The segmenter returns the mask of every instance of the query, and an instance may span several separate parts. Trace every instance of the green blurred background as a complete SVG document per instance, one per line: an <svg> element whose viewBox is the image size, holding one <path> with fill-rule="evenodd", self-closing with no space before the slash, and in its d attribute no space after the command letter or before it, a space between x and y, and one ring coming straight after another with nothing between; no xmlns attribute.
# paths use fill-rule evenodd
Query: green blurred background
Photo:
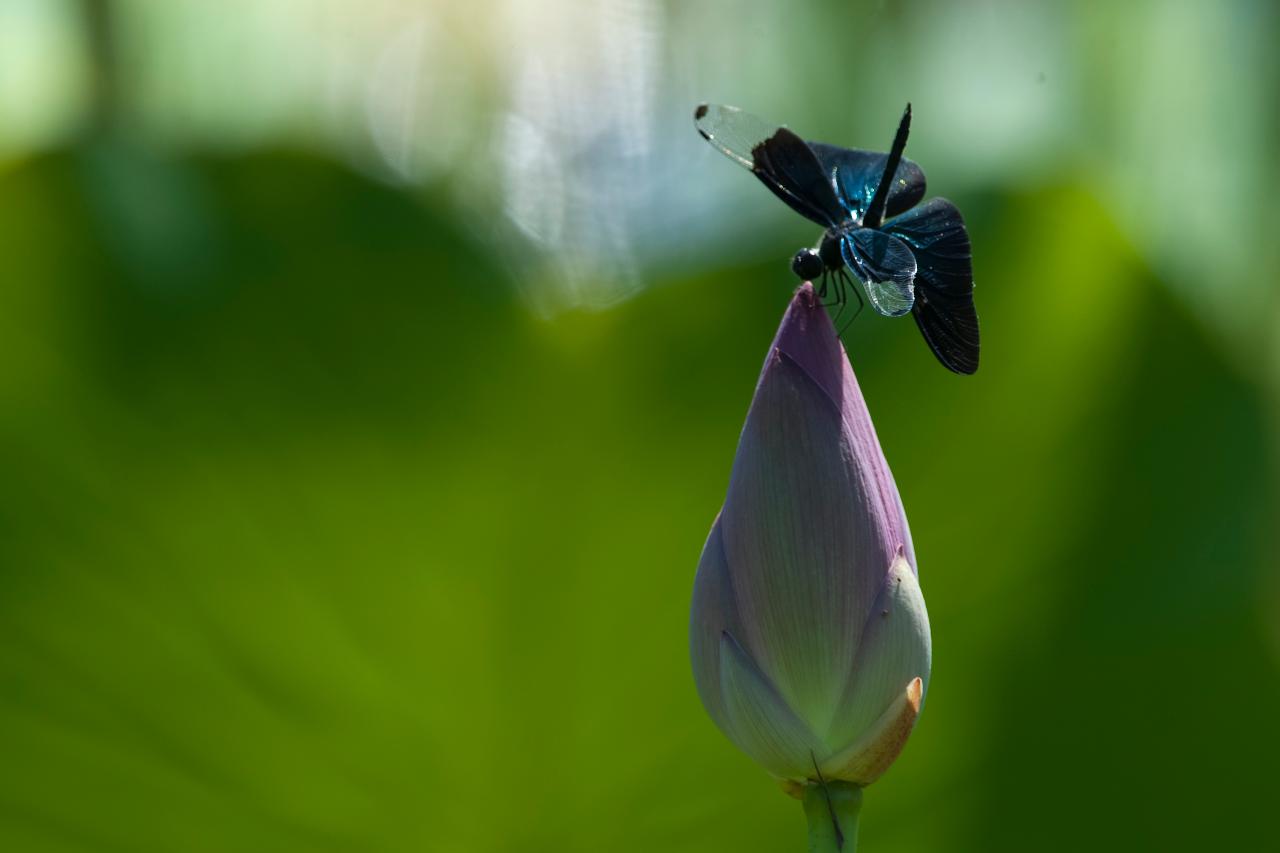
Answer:
<svg viewBox="0 0 1280 853"><path fill-rule="evenodd" d="M900 762L867 793L860 849L873 852L1265 849L1280 796L1280 576L1277 572L1277 413L1280 400L1279 15L1271 2L684 3L635 0L468 3L439 0L0 0L0 849L7 851L789 851L804 844L801 810L716 731L699 706L687 662L687 609L697 554L718 507L757 372L793 285L786 261L817 234L694 134L689 112L701 99L734 103L827 141L883 149L908 98L916 112L909 153L970 223L984 339L982 371L962 379L937 366L912 324L862 314L844 336L911 519L936 646L928 709Z"/></svg>

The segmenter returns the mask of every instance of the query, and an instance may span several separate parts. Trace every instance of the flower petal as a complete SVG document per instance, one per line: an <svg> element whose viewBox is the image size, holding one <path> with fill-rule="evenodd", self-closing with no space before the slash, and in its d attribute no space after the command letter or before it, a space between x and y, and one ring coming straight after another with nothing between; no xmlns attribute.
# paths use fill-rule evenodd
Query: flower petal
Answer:
<svg viewBox="0 0 1280 853"><path fill-rule="evenodd" d="M884 465L877 446L871 459L861 458L839 411L824 389L792 357L777 351L763 374L744 427L721 520L737 609L747 630L743 642L796 710L815 731L825 731L832 722L867 615L894 554L904 547L897 525L887 523L878 507L883 499L876 467ZM892 514L901 518L900 507L895 503Z"/></svg>
<svg viewBox="0 0 1280 853"><path fill-rule="evenodd" d="M730 633L724 632L721 639L720 655L722 692L729 722L726 733L740 749L775 776L786 778L804 778L812 764L813 756L825 753L826 747L791 709L775 687Z"/></svg>
<svg viewBox="0 0 1280 853"><path fill-rule="evenodd" d="M804 284L797 292L774 341L774 348L792 358L826 394L840 413L853 450L853 459L860 463L872 499L867 506L867 510L876 514L876 525L891 533L884 538L888 549L883 556L891 559L898 544L903 546L908 562L915 568L916 562L910 534L899 493L878 441L866 404L847 356L827 312L821 305L810 284Z"/></svg>
<svg viewBox="0 0 1280 853"><path fill-rule="evenodd" d="M704 706L715 724L723 731L728 732L728 717L722 696L720 670L720 649L722 632L727 631L738 637L742 635L735 607L724 550L720 519L713 523L702 553L695 578L690 623L690 648L695 684Z"/></svg>
<svg viewBox="0 0 1280 853"><path fill-rule="evenodd" d="M871 784L891 766L903 749L919 715L923 696L923 681L919 676L910 681L905 689L861 739L821 764L825 778L848 781L863 786Z"/></svg>
<svg viewBox="0 0 1280 853"><path fill-rule="evenodd" d="M931 663L930 629L924 599L916 576L903 555L894 560L864 626L845 692L840 701L840 711L827 735L829 741L839 746L860 739L889 705L900 697L903 684L917 676L922 677L922 692L926 691Z"/></svg>
<svg viewBox="0 0 1280 853"><path fill-rule="evenodd" d="M839 413L815 382L787 356L777 352L766 367L744 427L721 520L734 595L746 629L743 642L799 714L818 730L828 727L855 652L858 634L880 579L855 571L857 547L853 520L858 514L845 458Z"/></svg>
<svg viewBox="0 0 1280 853"><path fill-rule="evenodd" d="M845 385L846 372L851 373L843 348L826 311L822 309L810 284L805 284L799 288L783 319L772 345L771 352L777 351L785 354L806 373L831 401L834 408L840 411L847 392Z"/></svg>

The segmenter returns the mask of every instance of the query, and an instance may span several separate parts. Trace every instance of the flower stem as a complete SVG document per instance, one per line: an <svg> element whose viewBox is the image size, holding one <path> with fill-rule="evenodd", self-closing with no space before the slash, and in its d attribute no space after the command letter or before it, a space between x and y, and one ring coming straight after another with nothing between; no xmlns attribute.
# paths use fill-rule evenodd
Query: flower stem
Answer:
<svg viewBox="0 0 1280 853"><path fill-rule="evenodd" d="M852 853L856 852L858 822L863 796L861 787L848 782L838 781L829 781L824 784L811 783L805 787L803 805L808 823L809 853Z"/></svg>

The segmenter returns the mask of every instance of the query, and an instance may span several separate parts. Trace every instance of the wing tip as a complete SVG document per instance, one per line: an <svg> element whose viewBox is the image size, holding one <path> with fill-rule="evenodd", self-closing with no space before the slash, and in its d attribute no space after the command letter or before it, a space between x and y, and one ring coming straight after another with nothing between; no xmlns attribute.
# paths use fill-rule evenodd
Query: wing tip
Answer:
<svg viewBox="0 0 1280 853"><path fill-rule="evenodd" d="M700 104L695 108L694 113L695 128L701 137L708 142L712 142L712 136L702 125L704 119L708 116L710 109L710 104L704 102Z"/></svg>
<svg viewBox="0 0 1280 853"><path fill-rule="evenodd" d="M925 340L932 353L940 364L953 373L965 376L971 376L977 372L979 365L979 354L976 348L971 351L958 352L951 348L945 353L938 348L926 336Z"/></svg>

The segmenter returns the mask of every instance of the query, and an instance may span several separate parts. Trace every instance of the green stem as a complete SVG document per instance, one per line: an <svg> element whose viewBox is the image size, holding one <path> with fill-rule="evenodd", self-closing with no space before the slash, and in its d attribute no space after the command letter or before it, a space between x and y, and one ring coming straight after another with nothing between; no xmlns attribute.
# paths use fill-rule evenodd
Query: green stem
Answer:
<svg viewBox="0 0 1280 853"><path fill-rule="evenodd" d="M805 787L803 805L808 823L809 853L852 853L856 852L858 821L863 797L862 788L851 783L840 781L827 781L825 785L811 783Z"/></svg>

